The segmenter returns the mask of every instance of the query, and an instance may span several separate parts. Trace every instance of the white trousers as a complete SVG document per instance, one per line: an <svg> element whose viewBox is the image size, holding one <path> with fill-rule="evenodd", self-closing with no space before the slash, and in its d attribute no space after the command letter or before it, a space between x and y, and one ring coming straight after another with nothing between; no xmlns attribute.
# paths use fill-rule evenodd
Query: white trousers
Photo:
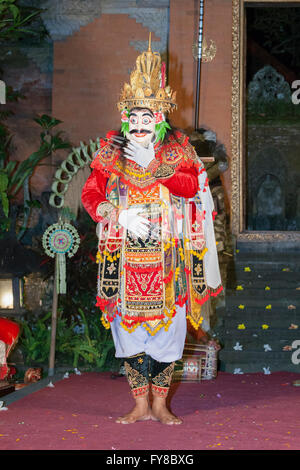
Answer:
<svg viewBox="0 0 300 470"><path fill-rule="evenodd" d="M186 306L181 307L176 306L176 314L173 318L168 330L161 328L154 336L150 335L146 329L142 326L137 327L132 333L129 333L120 325L121 319L118 315L111 324L111 329L116 351L115 356L118 358L126 358L143 352L159 362L172 362L181 359L185 343L187 326L186 319Z"/></svg>

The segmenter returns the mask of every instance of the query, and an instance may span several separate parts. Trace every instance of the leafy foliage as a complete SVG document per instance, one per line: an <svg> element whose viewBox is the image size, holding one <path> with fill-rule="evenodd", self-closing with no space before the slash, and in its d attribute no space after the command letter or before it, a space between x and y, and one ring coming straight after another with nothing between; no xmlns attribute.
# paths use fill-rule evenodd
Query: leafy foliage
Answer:
<svg viewBox="0 0 300 470"><path fill-rule="evenodd" d="M27 187L27 196L29 193L28 181L38 163L45 157L54 151L59 148L64 148L63 142L58 133L47 140L47 135L50 129L60 121L45 116L41 118L41 122L37 121L42 127L45 132L41 134L41 142L39 150L35 152L27 159L21 163L14 161L10 161L9 157L10 147L12 137L4 121L14 113L8 109L1 110L0 114L0 216L1 214L0 233L1 238L10 228L10 221L9 217L10 201L18 192L26 181ZM3 45L13 44L26 38L31 38L35 40L43 38L47 33L40 16L43 10L35 7L22 4L17 0L0 0L0 46ZM17 101L24 96L18 91L13 90L11 86L6 85L6 98L7 102ZM27 221L30 210L30 201L28 204L24 204L25 221ZM18 235L19 239L25 231L24 226Z"/></svg>
<svg viewBox="0 0 300 470"><path fill-rule="evenodd" d="M102 328L99 318L100 314L97 316L96 321L94 316L90 316L89 323L82 309L78 309L81 318L83 327L83 332L82 336L76 336L74 339L73 354L73 366L77 367L80 357L89 364L97 367L95 368L102 370L104 367L109 353L114 350L114 344L110 332Z"/></svg>
<svg viewBox="0 0 300 470"><path fill-rule="evenodd" d="M98 316L86 316L80 307L74 318L64 317L60 309L58 313L56 341L56 361L57 363L75 367L81 366L100 370L104 370L114 368L118 363L113 357L114 346L112 338L110 333L102 327ZM25 360L27 366L47 364L50 350L51 332L51 311L42 317L38 318L29 317L23 320L21 325L22 329L19 345L22 349Z"/></svg>
<svg viewBox="0 0 300 470"><path fill-rule="evenodd" d="M29 321L22 321L22 332L19 343L25 356L26 362L30 363L30 361L40 362L42 363L46 361L49 354L50 346L51 332L49 329L49 323L48 321L51 316L51 313L49 313L42 318L39 318L35 324L33 324Z"/></svg>
<svg viewBox="0 0 300 470"><path fill-rule="evenodd" d="M33 29L32 24L38 19L43 10L38 8L19 5L17 0L0 0L0 41L19 40L25 37L31 36L35 37L39 36L40 37L46 34L45 29L41 24L37 28L37 23Z"/></svg>
<svg viewBox="0 0 300 470"><path fill-rule="evenodd" d="M53 128L62 122L45 114L34 119L36 123L42 127L43 131L40 135L40 145L39 149L31 154L28 158L21 162L9 160L9 156L7 150L8 132L4 129L2 135L2 142L3 152L1 152L1 125L0 128L0 193L3 213L4 215L0 229L3 235L9 226L9 202L22 188L25 182L29 180L35 169L43 159L60 149L70 148L71 144L61 138L62 131L53 134ZM28 213L32 204L26 203L25 211Z"/></svg>

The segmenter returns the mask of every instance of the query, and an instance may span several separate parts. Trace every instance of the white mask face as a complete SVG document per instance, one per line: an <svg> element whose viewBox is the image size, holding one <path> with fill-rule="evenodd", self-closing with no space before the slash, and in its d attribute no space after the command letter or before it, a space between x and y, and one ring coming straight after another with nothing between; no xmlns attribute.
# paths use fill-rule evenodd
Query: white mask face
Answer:
<svg viewBox="0 0 300 470"><path fill-rule="evenodd" d="M139 109L135 108L130 111L129 120L129 134L128 138L138 143L147 148L152 140L154 140L155 134L155 124L156 120L152 112L148 109Z"/></svg>

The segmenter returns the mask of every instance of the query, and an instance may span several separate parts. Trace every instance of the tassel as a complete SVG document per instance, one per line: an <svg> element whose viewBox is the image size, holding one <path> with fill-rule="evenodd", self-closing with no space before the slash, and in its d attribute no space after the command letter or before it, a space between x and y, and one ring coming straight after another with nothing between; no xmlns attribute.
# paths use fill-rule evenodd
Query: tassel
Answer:
<svg viewBox="0 0 300 470"><path fill-rule="evenodd" d="M58 253L56 256L56 260L57 278L57 293L60 294L66 294L66 264L65 255L63 254Z"/></svg>
<svg viewBox="0 0 300 470"><path fill-rule="evenodd" d="M178 305L181 307L185 304L188 298L188 294L186 293L187 294L183 297L182 295L179 295L176 303Z"/></svg>
<svg viewBox="0 0 300 470"><path fill-rule="evenodd" d="M100 308L100 310L104 310L104 309L109 302L107 299L103 299L98 296L96 297L97 301L97 302L95 306Z"/></svg>

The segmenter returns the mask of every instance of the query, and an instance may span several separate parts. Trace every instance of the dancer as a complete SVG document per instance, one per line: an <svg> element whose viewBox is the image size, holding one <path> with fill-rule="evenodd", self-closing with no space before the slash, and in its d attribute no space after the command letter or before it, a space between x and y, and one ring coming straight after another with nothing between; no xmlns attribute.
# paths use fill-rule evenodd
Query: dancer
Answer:
<svg viewBox="0 0 300 470"><path fill-rule="evenodd" d="M118 105L122 123L120 132L109 132L94 155L91 174L82 190L82 203L94 221L98 223L97 230L99 241L97 259L99 264L98 279L97 306L101 309L103 326L111 329L117 358L124 358L125 371L135 402L134 408L124 416L117 419L117 423L128 424L140 420L154 419L169 425L181 424L182 420L172 414L167 407L166 402L173 374L175 361L181 359L185 343L187 318L196 330L202 323L201 306L211 295L215 296L222 290L212 218L213 204L204 167L184 133L170 128L165 115L176 107L176 95L166 83L165 66L161 62L160 53L152 52L150 36L148 50L137 57L135 70L130 74L130 84L125 82ZM152 408L149 399L150 383L153 397Z"/></svg>

